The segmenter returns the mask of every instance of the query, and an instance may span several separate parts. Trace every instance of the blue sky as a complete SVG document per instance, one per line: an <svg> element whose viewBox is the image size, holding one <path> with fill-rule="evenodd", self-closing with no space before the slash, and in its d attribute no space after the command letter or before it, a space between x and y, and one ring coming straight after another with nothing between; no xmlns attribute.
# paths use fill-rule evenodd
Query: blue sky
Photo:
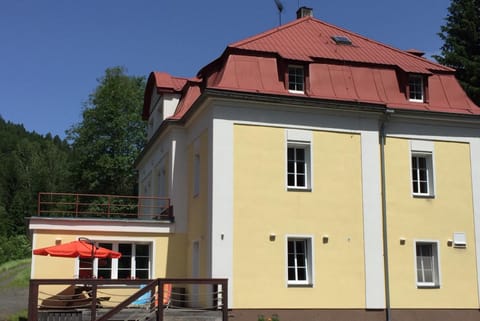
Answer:
<svg viewBox="0 0 480 321"><path fill-rule="evenodd" d="M102 76L106 68L116 66L125 66L131 75L147 75L152 71L165 71L177 76L193 76L205 65L220 55L227 45L278 26L279 19L274 0L81 0L7 0L0 2L0 114L5 120L24 125L27 130L43 134L50 133L64 137L66 129L81 121L81 114L84 103L97 85L97 79ZM282 23L293 21L298 5L314 8L314 17L400 49L416 48L432 55L443 45L437 34L446 16L450 0L408 0L396 1L374 0L337 0L333 1L283 0Z"/></svg>

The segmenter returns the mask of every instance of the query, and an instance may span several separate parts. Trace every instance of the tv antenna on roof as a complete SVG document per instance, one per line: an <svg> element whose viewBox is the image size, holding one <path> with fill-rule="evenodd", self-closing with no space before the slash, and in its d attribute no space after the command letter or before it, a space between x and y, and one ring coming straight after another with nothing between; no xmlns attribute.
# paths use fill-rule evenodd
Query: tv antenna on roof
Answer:
<svg viewBox="0 0 480 321"><path fill-rule="evenodd" d="M279 27L281 24L281 15L284 8L284 7L280 0L274 0L276 5L279 12Z"/></svg>

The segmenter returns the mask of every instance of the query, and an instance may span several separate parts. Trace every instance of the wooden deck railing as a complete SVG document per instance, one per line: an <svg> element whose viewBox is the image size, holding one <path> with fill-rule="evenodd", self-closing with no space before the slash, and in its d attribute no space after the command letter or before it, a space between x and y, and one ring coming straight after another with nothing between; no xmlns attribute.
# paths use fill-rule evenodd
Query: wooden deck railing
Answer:
<svg viewBox="0 0 480 321"><path fill-rule="evenodd" d="M149 280L111 280L89 279L30 279L28 314L28 321L55 320L60 319L68 321L72 320L99 321L139 318L140 314L147 314L150 320L163 321L165 309L171 313L188 310L193 307L196 313L213 313L224 321L228 321L228 279L191 279L164 278ZM165 297L164 289L166 284L172 285L169 296L167 305L162 304L162 300L157 299ZM147 296L152 299L145 302L137 303ZM199 291L200 286L203 290Z"/></svg>
<svg viewBox="0 0 480 321"><path fill-rule="evenodd" d="M173 222L174 218L173 213L173 209L168 198L148 196L128 196L70 193L48 193L42 192L38 194L37 215L40 217L61 217L84 218L123 219L142 219L165 220Z"/></svg>

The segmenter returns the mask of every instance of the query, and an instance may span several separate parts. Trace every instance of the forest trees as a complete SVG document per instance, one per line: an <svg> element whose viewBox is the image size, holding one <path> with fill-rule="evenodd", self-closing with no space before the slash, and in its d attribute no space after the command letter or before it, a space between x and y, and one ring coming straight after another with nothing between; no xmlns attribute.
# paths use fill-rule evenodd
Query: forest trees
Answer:
<svg viewBox="0 0 480 321"><path fill-rule="evenodd" d="M438 62L456 69L456 75L462 86L471 99L480 107L480 0L452 0L446 20L446 24L441 27L440 38L445 42L441 49L441 55L434 57Z"/></svg>
<svg viewBox="0 0 480 321"><path fill-rule="evenodd" d="M66 141L61 140L57 135L53 139L51 135L42 136L35 133L30 133L25 130L22 125L18 125L7 122L0 117L0 264L9 260L21 258L30 255L29 242L26 236L26 223L25 218L34 215L36 211L36 202L38 191L68 191L69 164L70 148Z"/></svg>

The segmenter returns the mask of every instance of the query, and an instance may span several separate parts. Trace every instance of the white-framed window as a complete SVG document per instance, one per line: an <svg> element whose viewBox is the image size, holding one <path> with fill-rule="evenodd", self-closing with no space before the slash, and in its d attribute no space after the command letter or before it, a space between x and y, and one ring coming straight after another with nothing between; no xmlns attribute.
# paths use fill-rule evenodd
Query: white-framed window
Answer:
<svg viewBox="0 0 480 321"><path fill-rule="evenodd" d="M312 170L311 166L312 162L311 149L313 136L311 131L298 129L286 129L286 182L287 190L312 190Z"/></svg>
<svg viewBox="0 0 480 321"><path fill-rule="evenodd" d="M311 176L310 172L310 144L301 142L288 142L287 151L287 187L290 189L309 189L310 187Z"/></svg>
<svg viewBox="0 0 480 321"><path fill-rule="evenodd" d="M428 152L416 152L412 151L411 158L412 180L412 189L413 195L418 196L434 196L433 179L433 162L432 153Z"/></svg>
<svg viewBox="0 0 480 321"><path fill-rule="evenodd" d="M409 99L410 101L415 102L424 102L425 98L424 76L420 75L411 74L408 79Z"/></svg>
<svg viewBox="0 0 480 321"><path fill-rule="evenodd" d="M312 237L289 236L287 239L287 285L313 285L313 280L312 273L313 269L312 244Z"/></svg>
<svg viewBox="0 0 480 321"><path fill-rule="evenodd" d="M440 285L439 260L438 241L416 241L415 244L416 270L416 281L417 287L439 287Z"/></svg>
<svg viewBox="0 0 480 321"><path fill-rule="evenodd" d="M93 278L106 279L151 279L151 260L152 256L151 247L151 243L129 242L95 242L99 246L120 252L123 255L118 259L103 259L95 258L93 261L89 258L78 258L78 274L79 278L91 278L93 273Z"/></svg>
<svg viewBox="0 0 480 321"><path fill-rule="evenodd" d="M411 140L410 143L411 171L411 183L413 196L418 197L434 197L435 190L434 185L434 141L416 140Z"/></svg>
<svg viewBox="0 0 480 321"><path fill-rule="evenodd" d="M289 65L288 68L288 88L289 92L296 93L304 93L305 89L305 75L304 68L303 66L293 65Z"/></svg>

